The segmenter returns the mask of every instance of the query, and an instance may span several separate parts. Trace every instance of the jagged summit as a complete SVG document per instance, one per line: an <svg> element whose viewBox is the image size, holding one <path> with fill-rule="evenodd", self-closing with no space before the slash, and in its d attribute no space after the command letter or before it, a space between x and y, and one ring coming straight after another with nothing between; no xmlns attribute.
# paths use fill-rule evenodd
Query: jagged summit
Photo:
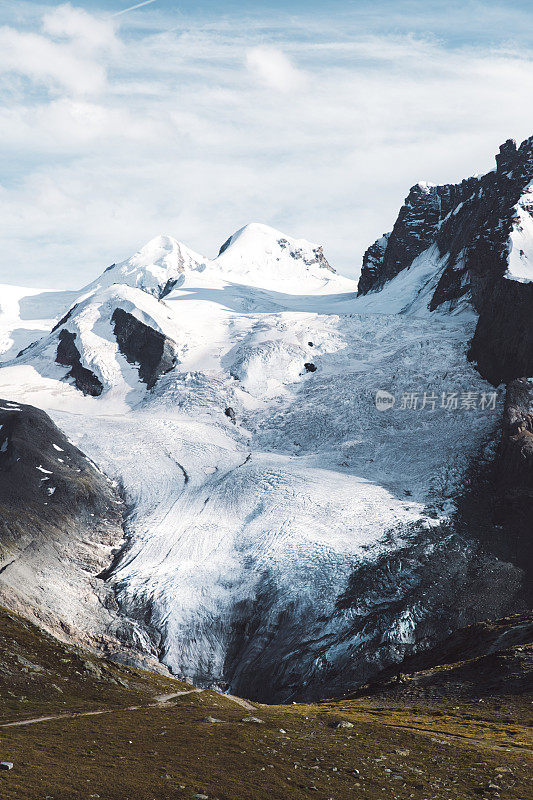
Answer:
<svg viewBox="0 0 533 800"><path fill-rule="evenodd" d="M369 247L364 256L362 272L358 288L359 296L378 290L405 268L410 268L414 260L432 244L437 244L441 256L447 256L447 266L458 270L458 262L462 258L477 260L473 252L480 241L499 238L506 245L510 245L509 237L515 226L524 221L518 219L517 207L525 193L530 201L529 186L533 179L533 137L527 139L517 148L516 142L510 139L500 146L496 159L496 168L481 176L470 177L457 184L435 185L421 180L410 189L391 232L386 234ZM456 285L448 297L435 297L434 308L458 293ZM478 296L474 287L470 286L461 295L473 288L472 301L478 311ZM500 255L506 255L504 247Z"/></svg>
<svg viewBox="0 0 533 800"><path fill-rule="evenodd" d="M533 374L533 330L530 323L533 313L533 205L531 191L533 180L533 137L529 137L518 148L511 138L502 144L496 159L496 168L481 176L468 178L460 183L437 186L419 183L412 187L392 229L366 251L358 291L359 297L380 291L392 281L388 295L399 296L409 271L411 295L402 310L408 311L414 305L416 313L468 311L480 317L468 356L478 364L481 374L495 384Z"/></svg>

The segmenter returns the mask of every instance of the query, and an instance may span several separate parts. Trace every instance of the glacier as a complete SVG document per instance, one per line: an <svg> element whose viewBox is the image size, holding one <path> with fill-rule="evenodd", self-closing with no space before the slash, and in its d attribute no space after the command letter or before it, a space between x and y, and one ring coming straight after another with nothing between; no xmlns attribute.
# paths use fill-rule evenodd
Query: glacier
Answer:
<svg viewBox="0 0 533 800"><path fill-rule="evenodd" d="M119 486L128 509L123 545L102 577L114 592L123 615L143 627L153 653L175 676L260 699L276 700L318 696L358 685L410 650L478 617L507 610L518 577L516 568L479 551L479 542L463 537L452 524L474 460L495 440L503 399L464 357L476 318L468 304L430 314L426 305L441 268L438 254L430 247L377 294L356 297L357 284L333 271L320 247L255 223L231 236L215 259L203 258L169 236L157 237L124 263L113 266L69 300L70 309L52 330L0 368L0 396L44 408L70 440ZM171 344L174 361L149 390L134 357L121 351L113 319L118 308ZM82 367L96 376L102 388L100 396L82 395L55 356L62 331L73 338ZM384 412L377 409L374 395L382 389L395 397L395 406ZM491 580L491 592L472 593L472 563L481 571L477 581ZM456 396L457 404L444 404L442 397ZM19 319L12 303L10 320Z"/></svg>

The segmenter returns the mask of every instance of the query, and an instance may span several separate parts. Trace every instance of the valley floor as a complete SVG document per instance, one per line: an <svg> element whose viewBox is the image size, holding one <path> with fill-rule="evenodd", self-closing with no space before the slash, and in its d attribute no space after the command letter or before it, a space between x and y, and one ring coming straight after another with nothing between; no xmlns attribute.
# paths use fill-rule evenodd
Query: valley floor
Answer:
<svg viewBox="0 0 533 800"><path fill-rule="evenodd" d="M464 800L493 797L508 800L526 800L533 761L531 698L514 696L480 699L437 698L347 698L311 704L265 705L195 687L164 676L107 661L49 636L31 623L0 607L0 761L14 763L11 770L0 770L0 796L8 800L156 800L302 800L309 797L318 800Z"/></svg>
<svg viewBox="0 0 533 800"><path fill-rule="evenodd" d="M207 691L187 693L156 707L116 710L107 714L51 720L25 726L1 729L1 757L15 762L12 771L0 773L1 797L16 800L79 800L93 797L108 800L166 800L207 797L211 800L251 800L299 798L374 800L378 798L445 800L490 797L525 800L533 753L533 741L527 715L529 703L513 698L483 703L380 703L367 700L284 706L257 705L254 713L264 724L242 721L247 712L223 695ZM350 721L354 727L335 729L332 725L339 720ZM204 722L205 716L215 717L219 722Z"/></svg>

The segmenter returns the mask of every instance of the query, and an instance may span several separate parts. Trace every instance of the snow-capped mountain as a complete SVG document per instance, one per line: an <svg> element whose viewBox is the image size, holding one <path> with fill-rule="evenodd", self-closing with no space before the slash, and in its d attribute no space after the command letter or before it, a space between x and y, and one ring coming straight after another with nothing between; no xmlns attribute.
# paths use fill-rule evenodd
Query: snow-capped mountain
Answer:
<svg viewBox="0 0 533 800"><path fill-rule="evenodd" d="M498 172L451 187L415 186L393 230L369 249L359 287L331 269L320 247L254 223L231 235L214 260L202 258L169 236L159 237L80 291L51 332L0 368L0 396L44 408L75 445L121 488L126 506L125 543L100 576L113 590L121 612L170 670L204 684L214 683L255 698L317 697L361 684L386 667L467 623L520 608L524 594L523 566L513 549L520 538L507 537L509 518L494 519L486 497L495 495L492 472L519 458L525 444L515 441L517 418L524 438L529 422L524 390L505 406L505 447L498 449L504 398L465 355L485 311L477 300L494 279L492 261L482 276L481 253L506 254L501 280L524 288L528 247L519 245L521 280L510 280L509 238L527 235L525 223L496 224L497 210L528 204L510 192L508 144L499 158Z"/></svg>
<svg viewBox="0 0 533 800"><path fill-rule="evenodd" d="M209 309L210 324L216 324L218 296L227 298L221 302L247 309L272 310L306 302L301 292L328 294L355 291L355 283L335 274L320 249L304 240L292 239L267 226L252 223L237 232L224 244L218 257L212 260L202 258L170 236L156 237L128 260L110 267L96 280L77 293L74 304L57 323L49 335L31 344L19 356L19 363L33 364L46 377L68 379L85 394L98 396L105 391L121 392L133 388L138 378L151 389L158 377L183 360L202 334L197 323L197 313L202 317L205 306ZM177 299L194 295L201 299L201 303L193 303L196 312L190 326L172 313Z"/></svg>
<svg viewBox="0 0 533 800"><path fill-rule="evenodd" d="M84 293L92 292L117 284L140 289L161 299L191 270L199 269L205 265L205 259L171 236L159 236L154 238L129 259L118 264L114 264L107 268L101 276L85 288Z"/></svg>

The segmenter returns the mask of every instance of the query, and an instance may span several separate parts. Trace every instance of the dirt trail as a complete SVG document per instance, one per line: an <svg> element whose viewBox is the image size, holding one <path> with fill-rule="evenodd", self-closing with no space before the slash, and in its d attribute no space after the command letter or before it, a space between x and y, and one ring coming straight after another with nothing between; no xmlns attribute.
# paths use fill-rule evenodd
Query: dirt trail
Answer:
<svg viewBox="0 0 533 800"><path fill-rule="evenodd" d="M238 697L228 694L224 694L223 696L247 710L255 711L257 707L248 701Z"/></svg>
<svg viewBox="0 0 533 800"><path fill-rule="evenodd" d="M49 715L6 723L1 723L0 728L15 727L23 726L47 721L56 720L74 719L80 717L92 716L117 713L125 711L131 711L149 708L158 708L170 702L177 697L195 693L200 693L204 690L198 688L194 688L189 690L181 691L169 694L158 695L154 697L155 702L145 705L137 705L114 709L108 709L74 712L55 715ZM255 710L255 706L247 701L232 695L222 695L247 710Z"/></svg>
<svg viewBox="0 0 533 800"><path fill-rule="evenodd" d="M13 722L0 724L0 727L14 727L27 725L52 720L56 720L71 719L81 717L108 714L137 710L148 708L160 707L177 697L189 694L201 692L201 689L194 688L190 690L182 691L170 694L159 695L154 698L156 702L150 704L129 706L117 709L109 709L85 711L67 713L63 714L42 716Z"/></svg>
<svg viewBox="0 0 533 800"><path fill-rule="evenodd" d="M173 693L160 695L155 696L156 704L164 704L177 697L193 693L199 693L204 690L198 688L194 688L190 690L181 691Z"/></svg>

